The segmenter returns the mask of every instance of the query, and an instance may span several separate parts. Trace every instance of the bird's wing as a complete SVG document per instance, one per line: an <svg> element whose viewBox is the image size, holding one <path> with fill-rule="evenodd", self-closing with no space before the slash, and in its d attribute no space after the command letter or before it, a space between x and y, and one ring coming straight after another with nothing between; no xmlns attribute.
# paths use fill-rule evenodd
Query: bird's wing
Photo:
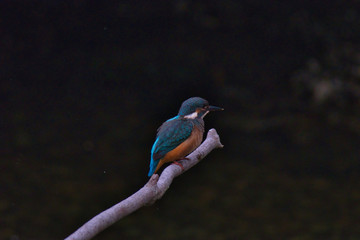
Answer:
<svg viewBox="0 0 360 240"><path fill-rule="evenodd" d="M152 154L152 161L156 161L162 158L169 152L174 149L188 138L191 134L194 126L192 122L185 119L175 119L166 122L162 124L158 131L157 138L156 142L154 144Z"/></svg>

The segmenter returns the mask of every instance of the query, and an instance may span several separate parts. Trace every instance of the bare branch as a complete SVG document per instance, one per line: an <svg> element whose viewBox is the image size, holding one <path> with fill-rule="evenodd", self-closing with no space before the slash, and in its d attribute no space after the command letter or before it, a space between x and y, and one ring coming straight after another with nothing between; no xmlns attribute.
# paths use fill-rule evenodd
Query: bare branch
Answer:
<svg viewBox="0 0 360 240"><path fill-rule="evenodd" d="M180 175L195 165L215 148L222 148L223 146L220 141L220 139L215 129L210 129L204 142L193 152L186 157L190 160L182 160L178 161L183 165L184 169L183 171L178 165L172 164L165 168L159 178L159 174L154 174L148 181L145 186L129 197L117 204L95 216L64 240L87 240L92 238L96 235L122 218L142 207L146 205L151 205L157 200L161 198L170 186L174 178Z"/></svg>

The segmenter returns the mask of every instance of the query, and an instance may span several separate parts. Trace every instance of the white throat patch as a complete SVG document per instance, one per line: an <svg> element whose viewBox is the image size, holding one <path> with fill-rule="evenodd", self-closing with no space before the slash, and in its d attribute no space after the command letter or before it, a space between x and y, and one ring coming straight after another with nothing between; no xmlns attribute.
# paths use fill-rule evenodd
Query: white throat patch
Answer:
<svg viewBox="0 0 360 240"><path fill-rule="evenodd" d="M192 113L185 116L184 117L184 118L191 119L195 119L198 115L198 114L196 111Z"/></svg>

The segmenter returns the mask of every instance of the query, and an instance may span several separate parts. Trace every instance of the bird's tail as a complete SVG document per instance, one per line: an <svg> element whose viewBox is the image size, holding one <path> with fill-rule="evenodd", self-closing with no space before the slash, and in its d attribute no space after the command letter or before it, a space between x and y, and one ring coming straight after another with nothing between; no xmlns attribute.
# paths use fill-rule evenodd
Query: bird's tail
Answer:
<svg viewBox="0 0 360 240"><path fill-rule="evenodd" d="M150 169L148 175L148 177L151 177L154 173L159 162L159 160L157 161L153 161L153 159L150 163Z"/></svg>

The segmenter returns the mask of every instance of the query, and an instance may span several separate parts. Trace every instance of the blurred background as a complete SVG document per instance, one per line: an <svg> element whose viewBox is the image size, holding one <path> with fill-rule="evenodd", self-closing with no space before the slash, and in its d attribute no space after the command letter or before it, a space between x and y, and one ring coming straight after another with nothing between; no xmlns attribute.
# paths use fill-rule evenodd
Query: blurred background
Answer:
<svg viewBox="0 0 360 240"><path fill-rule="evenodd" d="M0 200L0 239L63 239L92 217L135 192L146 183L151 148L158 128L162 122L176 115L182 102L191 96L201 96L213 105L224 107L226 111L209 114L206 118L206 130L216 128L225 147L214 151L193 169L176 179L163 198L151 206L143 208L107 229L95 239L324 239L360 239L360 109L360 14L359 1L263 1L259 0L187 1L53 1L0 1L0 89L1 93Z"/></svg>

